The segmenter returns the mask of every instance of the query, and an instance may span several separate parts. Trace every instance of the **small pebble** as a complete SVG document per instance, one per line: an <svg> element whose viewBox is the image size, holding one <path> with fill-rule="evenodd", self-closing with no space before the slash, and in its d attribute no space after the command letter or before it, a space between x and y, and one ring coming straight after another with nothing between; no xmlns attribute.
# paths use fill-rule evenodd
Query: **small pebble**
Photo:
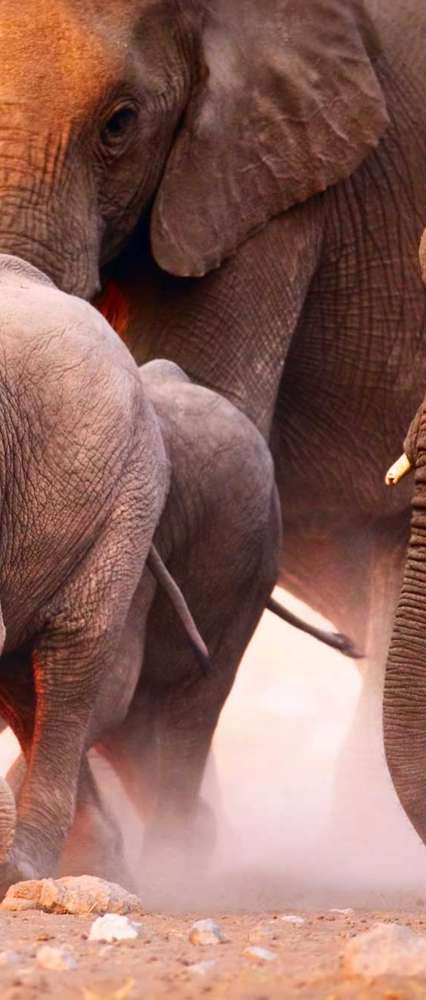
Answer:
<svg viewBox="0 0 426 1000"><path fill-rule="evenodd" d="M139 935L139 929L141 925L130 921L128 917L112 913L107 913L102 917L98 917L91 926L88 941L98 941L110 943L114 941L129 940L136 939Z"/></svg>
<svg viewBox="0 0 426 1000"><path fill-rule="evenodd" d="M243 953L245 957L257 962L270 962L276 960L277 954L268 949L256 946L249 946L245 948Z"/></svg>
<svg viewBox="0 0 426 1000"><path fill-rule="evenodd" d="M76 968L77 964L75 959L68 950L62 947L53 947L48 945L44 945L38 949L36 956L37 963L43 968L56 971L67 971Z"/></svg>
<svg viewBox="0 0 426 1000"><path fill-rule="evenodd" d="M10 950L7 950L0 952L0 966L15 965L20 961L20 957L16 951Z"/></svg>
<svg viewBox="0 0 426 1000"><path fill-rule="evenodd" d="M193 964L188 967L188 971L197 975L204 977L210 973L217 964L215 960L207 960L197 963Z"/></svg>
<svg viewBox="0 0 426 1000"><path fill-rule="evenodd" d="M280 920L287 923L295 925L302 925L305 923L305 919L303 917L296 915L281 915Z"/></svg>
<svg viewBox="0 0 426 1000"><path fill-rule="evenodd" d="M216 922L209 918L196 921L190 930L189 939L192 944L211 945L216 945L227 940L220 927Z"/></svg>

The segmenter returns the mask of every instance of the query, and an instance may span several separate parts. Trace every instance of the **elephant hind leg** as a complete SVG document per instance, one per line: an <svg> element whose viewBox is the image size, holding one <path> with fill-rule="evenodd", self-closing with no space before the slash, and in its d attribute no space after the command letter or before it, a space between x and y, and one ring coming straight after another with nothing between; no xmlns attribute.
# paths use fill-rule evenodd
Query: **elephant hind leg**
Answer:
<svg viewBox="0 0 426 1000"><path fill-rule="evenodd" d="M108 881L117 883L133 893L135 889L134 881L126 861L123 835L119 823L102 792L103 780L108 782L110 774L105 774L105 765L96 768L96 780L87 758L82 763L79 782L77 804L74 822L61 857L60 868L60 875L77 875L87 874L97 876Z"/></svg>
<svg viewBox="0 0 426 1000"><path fill-rule="evenodd" d="M59 871L60 875L69 875L78 876L84 874L92 875L121 885L129 891L135 891L134 879L129 870L125 856L124 841L119 822L108 805L102 793L102 785L112 779L110 770L105 776L105 763L97 767L95 779L88 759L83 759L78 787L77 806L73 824L62 853ZM7 774L6 779L17 801L26 774L27 766L24 755L20 754L11 766Z"/></svg>
<svg viewBox="0 0 426 1000"><path fill-rule="evenodd" d="M238 666L262 613L276 577L278 548L278 527L273 507L269 532L259 535L259 546L250 560L230 561L226 582L222 580L219 599L217 581L211 571L211 556L207 545L203 554L198 547L191 560L186 555L183 566L178 560L170 568L178 582L186 585L187 599L209 648L212 670L203 677L193 664L186 637L171 616L167 600L161 592L157 594L149 617L145 659L139 684L125 722L101 747L121 779L132 802L145 820L145 831L138 875L145 900L154 907L188 905L189 891L202 884L205 893L211 852L216 840L216 824L213 812L200 796L200 789L213 736L221 710L233 684Z"/></svg>

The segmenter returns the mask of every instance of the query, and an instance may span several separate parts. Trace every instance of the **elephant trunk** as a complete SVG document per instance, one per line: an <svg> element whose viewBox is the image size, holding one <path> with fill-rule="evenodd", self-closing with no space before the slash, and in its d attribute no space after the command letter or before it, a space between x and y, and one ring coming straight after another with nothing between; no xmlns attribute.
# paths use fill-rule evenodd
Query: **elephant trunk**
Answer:
<svg viewBox="0 0 426 1000"><path fill-rule="evenodd" d="M0 864L5 862L10 849L14 840L16 825L16 807L14 795L10 787L6 781L1 778L0 781Z"/></svg>
<svg viewBox="0 0 426 1000"><path fill-rule="evenodd" d="M406 442L406 450L415 463L415 481L410 538L401 591L396 614L386 668L384 699L384 733L386 757L395 788L402 804L419 835L426 841L426 426L423 412L414 421ZM414 431L416 436L415 446L412 451Z"/></svg>

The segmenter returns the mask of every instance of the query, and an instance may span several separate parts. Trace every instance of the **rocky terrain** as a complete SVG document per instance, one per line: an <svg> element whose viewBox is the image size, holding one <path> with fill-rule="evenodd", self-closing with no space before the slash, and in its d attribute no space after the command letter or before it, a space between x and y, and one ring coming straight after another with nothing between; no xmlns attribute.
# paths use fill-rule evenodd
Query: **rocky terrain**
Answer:
<svg viewBox="0 0 426 1000"><path fill-rule="evenodd" d="M0 997L4 1000L31 1000L43 997L90 1000L153 1000L172 997L182 1000L205 996L211 1000L363 1000L412 1000L426 997L426 914L421 912L365 912L348 909L334 909L316 913L280 912L257 914L163 915L144 913L134 900L95 880L69 880L65 885L49 882L26 884L10 894L0 911ZM105 916L106 906L116 911Z"/></svg>

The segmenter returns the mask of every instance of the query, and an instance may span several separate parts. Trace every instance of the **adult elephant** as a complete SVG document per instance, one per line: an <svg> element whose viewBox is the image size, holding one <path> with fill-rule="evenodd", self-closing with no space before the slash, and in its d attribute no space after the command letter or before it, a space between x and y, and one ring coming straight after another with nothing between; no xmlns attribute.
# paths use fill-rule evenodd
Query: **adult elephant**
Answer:
<svg viewBox="0 0 426 1000"><path fill-rule="evenodd" d="M64 289L92 299L103 282L112 281L105 308L121 328L124 317L129 344L140 361L157 355L175 360L198 381L215 388L241 407L272 441L284 520L283 584L352 635L368 654L369 681L360 700L357 725L369 779L368 821L360 824L356 788L346 777L352 746L345 755L345 787L352 790L345 812L352 830L357 800L357 828L376 830L383 859L383 835L396 802L385 770L381 729L383 666L408 529L409 487L387 496L381 477L422 394L426 373L423 348L424 300L415 260L422 219L426 218L426 191L423 168L426 140L424 82L426 11L411 0L311 0L208 0L15 0L0 0L0 251L21 255L46 272Z"/></svg>

